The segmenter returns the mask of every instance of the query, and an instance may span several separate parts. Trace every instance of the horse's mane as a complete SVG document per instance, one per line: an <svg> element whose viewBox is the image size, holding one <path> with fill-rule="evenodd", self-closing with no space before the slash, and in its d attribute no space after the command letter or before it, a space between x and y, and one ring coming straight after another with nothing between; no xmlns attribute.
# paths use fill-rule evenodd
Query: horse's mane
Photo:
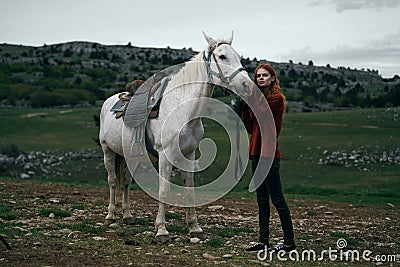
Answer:
<svg viewBox="0 0 400 267"><path fill-rule="evenodd" d="M203 51L192 57L189 61L185 62L182 68L175 74L171 78L169 84L172 88L176 88L177 86L185 88L196 82L206 81L206 72L203 59Z"/></svg>
<svg viewBox="0 0 400 267"><path fill-rule="evenodd" d="M207 54L209 51L213 51L217 47L222 44L226 44L231 45L228 41L224 39L220 39L212 46L208 46L206 50L202 51L195 55L188 61L184 65L177 73L172 76L170 82L171 88L175 88L178 86L184 88L186 88L194 83L199 83L207 81L208 79L204 63L203 54Z"/></svg>

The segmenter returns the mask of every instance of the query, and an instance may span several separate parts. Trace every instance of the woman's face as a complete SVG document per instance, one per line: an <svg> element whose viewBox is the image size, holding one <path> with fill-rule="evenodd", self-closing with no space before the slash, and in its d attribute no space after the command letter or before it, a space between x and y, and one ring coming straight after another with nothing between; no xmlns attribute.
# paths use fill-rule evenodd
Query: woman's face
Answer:
<svg viewBox="0 0 400 267"><path fill-rule="evenodd" d="M272 77L268 70L264 69L265 68L260 68L259 70L258 68L256 75L257 85L261 88L263 88L268 89L271 85L272 81L276 80L275 79L275 77Z"/></svg>

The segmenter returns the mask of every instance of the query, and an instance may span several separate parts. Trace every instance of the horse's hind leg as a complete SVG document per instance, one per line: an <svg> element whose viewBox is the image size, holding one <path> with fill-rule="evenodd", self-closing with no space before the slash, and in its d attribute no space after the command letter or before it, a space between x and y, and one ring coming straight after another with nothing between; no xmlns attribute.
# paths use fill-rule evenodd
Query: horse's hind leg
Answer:
<svg viewBox="0 0 400 267"><path fill-rule="evenodd" d="M206 238L201 227L198 224L197 217L194 205L195 201L194 183L193 176L194 176L193 172L181 171L181 174L185 188L184 192L185 198L189 207L186 208L186 218L187 224L189 229L190 237L196 237L201 240L205 240ZM194 153L191 154L194 154L187 158L193 161L195 157Z"/></svg>
<svg viewBox="0 0 400 267"><path fill-rule="evenodd" d="M109 192L110 195L109 200L108 213L105 219L105 224L108 225L112 224L112 223L116 222L115 212L116 206L116 181L115 162L115 158L116 154L110 149L105 145L102 145L103 150L104 154L104 164L107 171L108 176Z"/></svg>
<svg viewBox="0 0 400 267"><path fill-rule="evenodd" d="M132 215L131 216L130 205L129 196L131 181L132 183L132 178L130 174L129 170L127 170L127 174L125 175L124 184L123 197L122 202L123 216L123 220L124 224L134 224L134 219ZM119 170L121 171L120 175L124 175L124 168L123 168ZM125 166L125 163L121 165Z"/></svg>

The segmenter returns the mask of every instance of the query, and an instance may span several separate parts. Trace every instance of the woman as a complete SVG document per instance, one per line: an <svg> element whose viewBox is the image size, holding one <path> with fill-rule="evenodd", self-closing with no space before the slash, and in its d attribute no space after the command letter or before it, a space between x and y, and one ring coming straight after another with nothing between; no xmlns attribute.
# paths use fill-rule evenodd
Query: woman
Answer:
<svg viewBox="0 0 400 267"><path fill-rule="evenodd" d="M278 211L284 235L284 242L275 246L273 250L277 252L281 250L288 252L295 249L293 226L289 208L286 202L282 189L280 178L280 160L281 154L278 145L278 139L281 129L283 115L285 111L285 98L281 90L276 72L273 67L267 64L261 64L255 69L254 76L254 80L258 87L266 98L275 121L276 133L276 144L275 155L270 169L267 176L256 190L259 213L259 242L252 242L250 247L245 251L256 251L270 249L269 238L269 230L270 210L269 197ZM251 109L244 103L242 113L242 118L247 130L251 135L250 144L250 151L249 155L252 162L252 170L253 176L259 162L261 150L261 135L258 123Z"/></svg>

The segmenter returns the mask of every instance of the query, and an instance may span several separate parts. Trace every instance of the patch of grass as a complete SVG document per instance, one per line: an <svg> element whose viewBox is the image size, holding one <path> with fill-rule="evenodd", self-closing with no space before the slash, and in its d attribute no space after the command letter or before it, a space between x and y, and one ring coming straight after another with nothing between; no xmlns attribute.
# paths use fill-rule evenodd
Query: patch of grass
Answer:
<svg viewBox="0 0 400 267"><path fill-rule="evenodd" d="M134 220L134 224L137 225L146 225L149 221L150 220L140 217L135 217Z"/></svg>
<svg viewBox="0 0 400 267"><path fill-rule="evenodd" d="M330 188L313 187L299 186L295 186L291 187L285 188L285 193L291 194L308 195L320 195L327 196L334 195L338 194L338 190Z"/></svg>
<svg viewBox="0 0 400 267"><path fill-rule="evenodd" d="M347 233L341 232L332 232L331 231L330 236L340 239L345 239L347 242L347 247L351 246L352 247L356 247L360 245L361 244L360 241L359 241L354 238L350 237Z"/></svg>
<svg viewBox="0 0 400 267"><path fill-rule="evenodd" d="M92 138L98 136L98 128L94 126L93 115L100 113L100 107L80 108L74 108L68 113L63 112L70 109L59 107L54 108L34 109L30 108L12 109L0 109L0 115L2 119L0 122L1 133L0 131L0 146L6 145L11 143L18 144L19 149L24 151L35 150L47 150L49 149L62 151L77 150L95 147L96 145ZM33 113L45 113L45 116L28 116Z"/></svg>
<svg viewBox="0 0 400 267"><path fill-rule="evenodd" d="M87 207L83 204L72 204L71 207L73 209L79 210L83 210Z"/></svg>
<svg viewBox="0 0 400 267"><path fill-rule="evenodd" d="M179 225L170 225L167 227L168 231L176 233L188 233L189 231L187 226Z"/></svg>
<svg viewBox="0 0 400 267"><path fill-rule="evenodd" d="M12 224L0 222L0 233L4 236L11 238L15 238L13 237L18 236L23 232L19 229L14 227L16 226L16 224L10 223Z"/></svg>
<svg viewBox="0 0 400 267"><path fill-rule="evenodd" d="M13 210L10 206L4 204L0 204L0 218L4 219L5 220L14 220L18 218L19 216L19 214Z"/></svg>
<svg viewBox="0 0 400 267"><path fill-rule="evenodd" d="M105 233L106 229L105 227L99 227L95 226L95 223L89 220L85 220L83 221L78 223L72 224L58 224L58 227L61 229L66 228L75 231L79 231L84 233L93 234Z"/></svg>
<svg viewBox="0 0 400 267"><path fill-rule="evenodd" d="M52 213L57 217L70 217L71 215L71 213L67 211L55 208L42 208L39 212L40 215L46 217L47 217Z"/></svg>
<svg viewBox="0 0 400 267"><path fill-rule="evenodd" d="M225 243L223 239L219 237L210 237L207 242L207 245L213 248L218 248L220 247Z"/></svg>
<svg viewBox="0 0 400 267"><path fill-rule="evenodd" d="M330 236L338 238L346 238L350 237L345 233L341 232L332 232L331 231Z"/></svg>
<svg viewBox="0 0 400 267"><path fill-rule="evenodd" d="M315 211L309 210L305 213L309 216L316 216L317 214Z"/></svg>
<svg viewBox="0 0 400 267"><path fill-rule="evenodd" d="M326 200L357 204L380 205L384 205L389 202L395 205L400 205L400 187L399 183L392 183L391 186L384 184L372 188L371 186L362 188L358 187L351 187L344 189L326 188L314 186L310 186L302 185L285 187L284 192L294 198Z"/></svg>
<svg viewBox="0 0 400 267"><path fill-rule="evenodd" d="M18 149L18 145L14 144L4 144L0 149L0 153L4 155L6 155L10 157L18 157L21 152L19 148Z"/></svg>
<svg viewBox="0 0 400 267"><path fill-rule="evenodd" d="M177 213L175 213L167 212L165 215L166 220L177 219L181 219L182 217L182 215Z"/></svg>

